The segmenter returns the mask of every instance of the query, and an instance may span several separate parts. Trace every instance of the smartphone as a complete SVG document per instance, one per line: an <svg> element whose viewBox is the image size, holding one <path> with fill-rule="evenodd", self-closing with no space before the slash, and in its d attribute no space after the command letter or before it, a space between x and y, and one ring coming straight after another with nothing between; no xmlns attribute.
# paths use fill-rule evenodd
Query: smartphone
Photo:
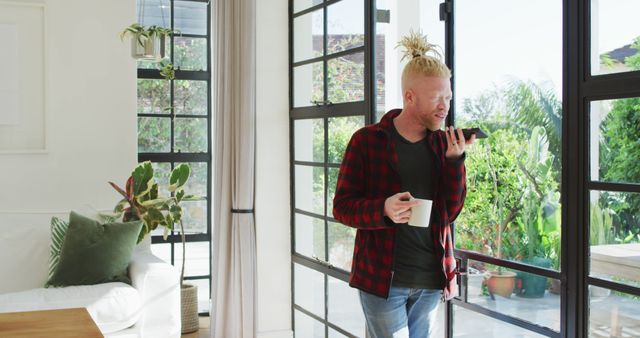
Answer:
<svg viewBox="0 0 640 338"><path fill-rule="evenodd" d="M469 140L474 133L476 135L476 139L486 138L488 136L479 128L463 128L462 130L465 140Z"/></svg>

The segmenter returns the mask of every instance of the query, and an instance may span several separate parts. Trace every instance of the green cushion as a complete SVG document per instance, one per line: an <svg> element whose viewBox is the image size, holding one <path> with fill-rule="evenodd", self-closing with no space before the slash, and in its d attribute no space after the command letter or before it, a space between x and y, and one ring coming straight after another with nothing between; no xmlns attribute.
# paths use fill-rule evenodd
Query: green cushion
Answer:
<svg viewBox="0 0 640 338"><path fill-rule="evenodd" d="M68 226L68 222L56 217L52 217L50 224L51 234L51 241L50 254L48 276L50 280L59 262L60 254Z"/></svg>
<svg viewBox="0 0 640 338"><path fill-rule="evenodd" d="M127 273L127 269L142 226L140 221L121 223L110 223L102 224L94 220L71 211L69 224L60 254L59 262L52 276L47 282L46 287L53 286L88 285L110 282L118 282L131 283Z"/></svg>

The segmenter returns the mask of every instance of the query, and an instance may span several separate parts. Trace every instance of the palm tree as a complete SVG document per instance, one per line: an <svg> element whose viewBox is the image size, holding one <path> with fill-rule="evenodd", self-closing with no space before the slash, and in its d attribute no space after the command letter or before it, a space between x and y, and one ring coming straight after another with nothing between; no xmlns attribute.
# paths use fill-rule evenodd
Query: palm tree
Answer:
<svg viewBox="0 0 640 338"><path fill-rule="evenodd" d="M549 151L553 154L554 158L553 165L556 173L560 173L561 163L562 107L561 102L556 95L553 88L544 88L530 81L517 80L508 85L505 95L505 104L518 126L526 131L530 135L532 130L538 126L544 128L549 146Z"/></svg>

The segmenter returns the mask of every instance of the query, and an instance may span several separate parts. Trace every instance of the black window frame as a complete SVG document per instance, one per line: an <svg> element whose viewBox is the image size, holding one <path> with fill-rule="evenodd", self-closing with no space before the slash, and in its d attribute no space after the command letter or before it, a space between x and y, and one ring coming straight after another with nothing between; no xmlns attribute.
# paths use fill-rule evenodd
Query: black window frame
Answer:
<svg viewBox="0 0 640 338"><path fill-rule="evenodd" d="M330 328L350 338L356 337L337 325L329 321L328 293L325 292L323 319L295 303L295 264L321 272L324 276L324 289L328 290L328 278L332 277L348 283L348 272L336 267L321 259L305 256L295 251L295 215L299 214L322 220L324 228L325 257L329 257L328 248L328 236L329 222L339 222L327 213L328 179L324 182L324 214L322 215L296 208L295 201L295 166L300 165L315 168L319 167L324 169L324 177L327 178L329 168L339 168L340 164L328 162L328 123L330 118L340 117L363 116L365 124L372 123L374 111L371 98L375 89L371 84L372 45L370 37L373 20L370 7L367 0L362 0L365 15L364 26L364 45L331 54L327 54L327 35L328 7L343 0L328 0L295 13L293 11L293 0L289 0L289 75L289 95L290 163L291 225L291 300L292 309L291 320L295 324L295 311L297 310L323 324L326 337ZM328 62L335 58L358 53L364 53L364 99L360 101L339 103L328 102ZM294 18L313 12L318 10L323 10L323 55L309 59L293 62L293 40ZM323 119L324 137L324 158L322 162L299 161L295 160L295 121L305 119ZM294 107L294 67L320 61L323 65L323 101L303 107Z"/></svg>
<svg viewBox="0 0 640 338"><path fill-rule="evenodd" d="M170 151L165 153L146 152L142 153L138 152L138 162L150 161L154 163L169 163L173 169L177 163L207 163L207 198L206 233L185 234L185 243L208 243L208 275L184 276L185 281L207 280L210 287L212 282L211 264L212 260L212 214L211 210L212 178L212 130L211 123L212 119L211 70L211 5L209 0L168 0L170 4L170 29L175 32L174 19L174 7L175 1L201 3L206 5L206 35L192 34L185 34L178 32L170 34L169 45L172 64L174 60L174 45L175 37L206 38L207 64L207 70L182 70L178 68L175 71L175 79L171 80L169 89L171 106L170 114L155 114L149 113L137 114L137 117L160 118L171 118ZM194 118L206 120L207 130L207 151L195 153L174 152L174 124L176 118ZM174 83L181 80L194 80L206 82L207 86L207 115L175 114L174 101ZM151 244L170 244L170 264L176 265L175 251L182 250L182 238L179 231L174 230L168 236L166 240L160 235L152 235ZM137 79L163 79L158 69L139 69L137 71ZM199 315L208 316L210 311L202 311ZM211 287L206 293L209 293L209 303L211 299Z"/></svg>
<svg viewBox="0 0 640 338"><path fill-rule="evenodd" d="M640 297L640 288L595 277L589 276L589 191L594 190L640 193L640 184L590 181L589 103L598 100L640 97L640 71L599 75L591 75L590 59L591 29L591 0L563 0L562 51L562 165L561 192L562 216L561 243L562 256L559 271L534 266L524 263L505 260L460 249L455 250L456 257L461 259L461 270L464 271L469 259L556 279L561 281L560 317L560 327L559 331L466 302L466 290L461 287L461 296L446 303L445 322L445 337L453 337L453 307L458 306L548 337L589 337L589 304L588 285L594 285ZM329 327L336 329L331 323L295 304L294 264L299 264L325 274L325 318L327 318L327 275L348 282L348 272L334 267L326 262L295 253L295 214L299 213L319 218L325 221L325 243L327 243L326 222L335 220L331 217L315 215L295 208L295 165L311 165L322 166L326 169L335 165L326 163L326 119L325 124L325 162L302 162L294 160L294 121L303 118L327 118L333 107L325 106L293 108L293 66L323 60L325 64L325 102L326 98L326 54L309 60L293 63L293 18L324 7L325 34L326 30L326 7L337 0L323 2L293 14L293 0L289 0L289 37L290 157L291 199L292 311L291 318L293 324L296 309L325 324L325 337ZM376 0L365 1L365 124L375 121L375 78L372 71L375 55L374 44L370 43L375 35L376 13ZM440 7L441 18L445 23L445 60L448 67L453 67L455 50L454 39L454 0L444 0ZM346 104L335 111L344 116L354 115L348 111L357 111L358 106ZM452 104L447 123L452 125L455 120L455 105ZM327 197L327 184L325 179L325 201ZM455 87L455 71L451 85ZM339 330L343 335L352 336Z"/></svg>

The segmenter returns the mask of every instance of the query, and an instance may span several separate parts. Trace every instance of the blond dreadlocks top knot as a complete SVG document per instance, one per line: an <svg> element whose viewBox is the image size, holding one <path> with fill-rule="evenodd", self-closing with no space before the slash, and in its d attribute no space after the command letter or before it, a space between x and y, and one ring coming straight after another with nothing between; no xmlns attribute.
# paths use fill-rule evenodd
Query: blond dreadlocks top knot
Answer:
<svg viewBox="0 0 640 338"><path fill-rule="evenodd" d="M451 72L442 60L442 55L438 50L440 47L427 41L427 37L420 32L416 32L411 30L408 35L402 38L399 42L397 47L402 47L402 56L401 61L407 59L409 60L402 73L402 81L403 87L408 78L419 75L422 76L430 76L451 78Z"/></svg>

